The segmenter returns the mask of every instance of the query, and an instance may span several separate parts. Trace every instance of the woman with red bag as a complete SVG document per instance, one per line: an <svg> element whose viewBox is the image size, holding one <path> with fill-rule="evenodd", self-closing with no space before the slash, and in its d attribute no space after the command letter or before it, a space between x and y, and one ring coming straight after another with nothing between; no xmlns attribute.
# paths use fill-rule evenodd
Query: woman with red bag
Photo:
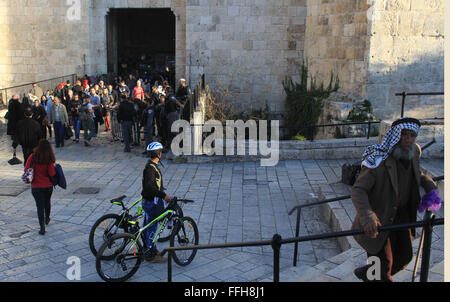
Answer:
<svg viewBox="0 0 450 302"><path fill-rule="evenodd" d="M34 152L28 159L25 166L24 171L26 171L31 167L34 169L33 174L33 178L31 185L32 194L36 202L38 219L39 219L40 229L39 234L44 235L45 233L45 225L48 225L50 221L50 213L51 207L50 203L53 190L53 184L50 178L56 175L55 166L54 168L55 160L55 156L49 141L41 138L38 145L34 150Z"/></svg>

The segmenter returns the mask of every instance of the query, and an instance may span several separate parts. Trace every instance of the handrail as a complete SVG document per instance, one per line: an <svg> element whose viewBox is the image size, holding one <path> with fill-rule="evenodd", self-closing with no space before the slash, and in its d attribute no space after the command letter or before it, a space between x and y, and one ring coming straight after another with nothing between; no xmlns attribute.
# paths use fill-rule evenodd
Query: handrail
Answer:
<svg viewBox="0 0 450 302"><path fill-rule="evenodd" d="M36 81L29 83L13 86L8 87L0 88L0 104L2 103L7 106L9 98L12 94L17 93L20 95L27 96L30 87L33 83L37 83L42 89L44 94L47 89L53 90L59 83L69 78L72 82L73 85L77 79L77 74L73 73L74 74L65 75L44 80Z"/></svg>
<svg viewBox="0 0 450 302"><path fill-rule="evenodd" d="M431 96L440 95L444 95L444 92L436 92L418 93L407 93L404 91L401 93L396 93L395 96L402 96L402 102L401 113L401 117L404 117L404 110L406 98L408 96Z"/></svg>
<svg viewBox="0 0 450 302"><path fill-rule="evenodd" d="M288 213L290 216L295 210L300 209L307 207L319 205L332 202L343 200L351 198L351 195L345 195L347 196L342 196L334 198L328 199L323 200L311 203L300 205L293 207ZM442 176L440 176L432 178L434 182L435 181L440 181L444 179L444 175Z"/></svg>
<svg viewBox="0 0 450 302"><path fill-rule="evenodd" d="M351 195L345 195L347 196L342 196L334 198L328 199L323 200L311 203L300 205L293 207L288 213L290 216L296 209L297 211L296 224L296 236L300 235L299 234L300 229L301 211L304 208L328 203L347 199L351 198ZM298 248L298 241L295 245L294 249L294 253L293 266L296 266L297 262ZM442 176L435 177L434 176L433 181L440 181L444 179L444 175Z"/></svg>
<svg viewBox="0 0 450 302"><path fill-rule="evenodd" d="M32 83L27 83L19 85L7 87L4 87L0 88L0 90L8 89L19 88L17 87L27 86L31 85L35 83L39 83L49 81L55 80L61 78L65 78L71 76L77 75L75 74L68 74L70 75L65 75L43 80L31 82ZM74 84L73 82L72 84Z"/></svg>
<svg viewBox="0 0 450 302"><path fill-rule="evenodd" d="M286 239L282 239L279 234L275 234L271 240L243 242L203 245L197 245L185 247L167 247L161 252L164 253L168 252L168 282L172 282L172 252L179 250L192 250L205 249L222 248L235 247L258 246L271 245L274 251L274 282L279 282L279 251L282 245L292 243L306 241L318 240L364 234L363 228L358 230L351 230L338 232L304 236L300 237L295 237ZM436 225L444 225L444 218L435 219L433 217L429 220L403 224L399 224L383 226L377 228L379 232L389 231L403 229L423 227L431 228ZM428 267L422 269L421 274L426 274ZM421 281L426 281L426 278L421 278ZM432 235L425 235L429 237ZM424 262L426 265L427 261ZM427 255L429 258L429 253Z"/></svg>

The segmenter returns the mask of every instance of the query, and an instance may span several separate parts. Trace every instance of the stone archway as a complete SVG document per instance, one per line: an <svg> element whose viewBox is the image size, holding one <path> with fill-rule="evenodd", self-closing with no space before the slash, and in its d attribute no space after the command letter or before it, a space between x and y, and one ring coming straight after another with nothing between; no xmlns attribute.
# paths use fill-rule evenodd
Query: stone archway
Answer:
<svg viewBox="0 0 450 302"><path fill-rule="evenodd" d="M90 43L88 69L89 74L105 74L108 70L107 19L108 12L112 9L167 8L171 10L175 17L175 80L183 77L187 78L189 76L186 69L187 64L186 55L186 7L185 0L147 1L149 0L137 1L129 1L93 1L90 8Z"/></svg>

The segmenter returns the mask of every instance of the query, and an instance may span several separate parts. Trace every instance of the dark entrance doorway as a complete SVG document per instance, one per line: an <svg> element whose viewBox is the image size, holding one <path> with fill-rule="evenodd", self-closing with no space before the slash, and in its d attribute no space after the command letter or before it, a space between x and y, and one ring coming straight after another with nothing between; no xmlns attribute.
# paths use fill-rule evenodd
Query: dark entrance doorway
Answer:
<svg viewBox="0 0 450 302"><path fill-rule="evenodd" d="M172 86L175 82L175 16L169 8L160 8L150 9L140 8L138 9L110 9L106 17L107 27L107 51L108 73L112 73L124 77L131 73L136 74L143 78L148 77L152 82L157 81L168 80Z"/></svg>

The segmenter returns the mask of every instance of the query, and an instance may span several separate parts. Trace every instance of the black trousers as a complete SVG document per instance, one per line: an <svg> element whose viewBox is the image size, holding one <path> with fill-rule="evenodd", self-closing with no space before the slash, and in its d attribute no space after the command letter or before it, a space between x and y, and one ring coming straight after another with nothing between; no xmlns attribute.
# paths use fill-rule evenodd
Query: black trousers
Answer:
<svg viewBox="0 0 450 302"><path fill-rule="evenodd" d="M24 159L24 166L25 166L27 161L29 157L33 152L34 147L22 146L22 148Z"/></svg>
<svg viewBox="0 0 450 302"><path fill-rule="evenodd" d="M39 223L41 227L45 227L45 221L49 219L51 210L51 204L50 206L51 196L53 191L53 187L48 187L50 188L32 188L32 194L35 200L37 208L37 213L39 221Z"/></svg>

